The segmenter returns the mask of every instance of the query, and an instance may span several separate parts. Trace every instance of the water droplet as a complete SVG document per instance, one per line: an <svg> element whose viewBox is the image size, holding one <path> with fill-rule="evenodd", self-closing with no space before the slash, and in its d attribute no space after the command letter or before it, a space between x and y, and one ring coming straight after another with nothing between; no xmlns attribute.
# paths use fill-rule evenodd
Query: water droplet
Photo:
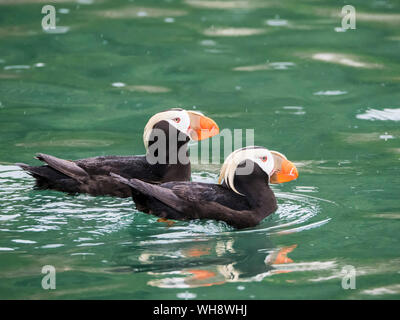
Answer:
<svg viewBox="0 0 400 320"><path fill-rule="evenodd" d="M388 135L386 131L384 135L380 135L380 136L379 138L384 140L387 141L389 139L394 139L394 136L393 136L389 134Z"/></svg>
<svg viewBox="0 0 400 320"><path fill-rule="evenodd" d="M206 39L204 41L203 39L200 43L202 44L200 45L208 46L212 46L216 45L216 42L214 40Z"/></svg>
<svg viewBox="0 0 400 320"><path fill-rule="evenodd" d="M37 243L36 241L28 240L18 239L14 239L10 241L13 241L11 242L19 243L30 244Z"/></svg>
<svg viewBox="0 0 400 320"><path fill-rule="evenodd" d="M125 83L119 82L116 82L112 83L112 86L115 87L124 87L127 85Z"/></svg>
<svg viewBox="0 0 400 320"><path fill-rule="evenodd" d="M347 91L335 90L329 90L325 91L319 91L314 93L314 95L320 95L329 96L340 95L347 94Z"/></svg>
<svg viewBox="0 0 400 320"><path fill-rule="evenodd" d="M185 299L185 300L192 299L196 298L197 296L196 294L188 292L189 291L184 291L186 292L178 293L177 296L178 298Z"/></svg>
<svg viewBox="0 0 400 320"><path fill-rule="evenodd" d="M57 11L60 13L63 14L67 14L71 11L67 8L61 8Z"/></svg>
<svg viewBox="0 0 400 320"><path fill-rule="evenodd" d="M30 66L28 65L8 65L10 66L6 66L5 65L4 70L15 70L26 69L30 69Z"/></svg>
<svg viewBox="0 0 400 320"><path fill-rule="evenodd" d="M286 26L287 24L287 20L282 20L278 18L279 19L271 19L266 21L266 24L270 26L276 27L279 26Z"/></svg>

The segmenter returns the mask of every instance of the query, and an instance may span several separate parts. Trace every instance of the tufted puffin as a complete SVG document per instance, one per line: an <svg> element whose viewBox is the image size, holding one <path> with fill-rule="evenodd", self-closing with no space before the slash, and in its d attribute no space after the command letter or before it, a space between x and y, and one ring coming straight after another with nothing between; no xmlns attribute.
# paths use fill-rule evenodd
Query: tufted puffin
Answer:
<svg viewBox="0 0 400 320"><path fill-rule="evenodd" d="M237 229L255 226L266 217L276 211L277 205L275 196L270 187L269 183L281 183L293 180L298 177L298 172L294 164L288 160L283 154L261 147L253 146L236 150L227 157L221 169L218 184L214 184L195 182L181 182L177 181L169 182L158 185L153 185L137 179L127 179L116 174L110 173L118 181L131 187L132 197L138 210L166 219L182 220L203 219L210 219L224 221Z"/></svg>
<svg viewBox="0 0 400 320"><path fill-rule="evenodd" d="M73 161L60 159L53 156L39 153L35 158L47 164L43 166L31 166L21 163L16 164L36 178L36 189L52 189L72 194L79 193L86 193L96 196L108 195L119 197L127 197L131 196L130 188L110 176L110 172L117 173L123 177L140 179L149 183L164 183L170 181L190 181L191 169L188 150L188 141L193 140L202 140L213 136L219 133L219 129L216 123L211 119L198 112L183 110L185 109L174 108L156 114L150 118L144 129L143 139L146 149L146 155L140 156L104 156L82 159Z"/></svg>

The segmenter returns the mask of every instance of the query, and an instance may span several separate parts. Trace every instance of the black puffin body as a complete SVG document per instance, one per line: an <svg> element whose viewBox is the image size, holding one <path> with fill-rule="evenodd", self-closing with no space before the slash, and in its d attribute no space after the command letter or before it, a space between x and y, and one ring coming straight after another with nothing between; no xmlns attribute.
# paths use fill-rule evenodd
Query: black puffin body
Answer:
<svg viewBox="0 0 400 320"><path fill-rule="evenodd" d="M210 219L224 221L234 227L239 228L253 227L277 209L276 197L270 187L269 182L278 183L288 182L298 177L298 173L294 164L287 160L285 156L275 151L271 151L260 147L247 147L235 151L226 159L221 171L220 179L224 179L223 184L214 184L190 182L169 182L158 185L154 185L135 179L127 179L115 174L110 173L116 180L127 185L131 188L132 196L138 210L164 218L177 220ZM244 174L245 168L252 168Z"/></svg>
<svg viewBox="0 0 400 320"><path fill-rule="evenodd" d="M116 175L112 174L117 180L130 186L132 190L132 198L135 203L138 210L164 218L178 220L209 219L223 221L236 228L244 228L254 226L277 209L277 204L275 196L268 183L268 175L255 163L253 172L249 175L235 175L235 183L236 189L243 195L233 192L224 182L222 185L205 183L189 182L169 182L158 185L152 185L136 179L126 179Z"/></svg>
<svg viewBox="0 0 400 320"><path fill-rule="evenodd" d="M119 197L127 197L131 196L130 188L110 176L110 171L127 178L136 178L151 183L163 183L169 181L190 181L191 171L188 150L188 144L190 137L173 126L168 121L162 120L152 126L148 142L148 154L141 156L105 156L89 158L72 161L60 159L50 155L38 154L36 158L47 164L43 166L31 166L21 163L16 164L36 178L36 189L52 189L72 194L79 193L86 193L96 196L108 195ZM149 153L149 149L156 144L158 139L157 130L162 131L167 138ZM154 159L160 153L164 154L163 161L158 162ZM181 153L179 158L177 152Z"/></svg>

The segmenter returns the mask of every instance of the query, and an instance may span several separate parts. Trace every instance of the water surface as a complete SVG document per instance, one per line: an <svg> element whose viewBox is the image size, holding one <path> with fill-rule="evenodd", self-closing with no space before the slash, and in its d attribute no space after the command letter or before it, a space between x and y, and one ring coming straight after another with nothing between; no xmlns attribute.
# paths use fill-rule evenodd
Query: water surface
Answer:
<svg viewBox="0 0 400 320"><path fill-rule="evenodd" d="M2 0L0 7L0 298L35 299L312 299L398 299L400 295L400 211L399 146L400 96L400 7L398 1L353 1L357 14L357 30L342 30L340 14L342 4L335 1L218 1L182 0L54 1L57 13L57 28L50 33L41 30L41 8L47 1L33 0L10 1ZM73 197L54 191L33 190L33 179L15 166L14 162L39 163L32 156L38 151L69 159L116 154L143 154L142 129L151 114L170 107L182 107L202 111L217 121L221 128L254 128L256 143L282 152L298 166L300 176L297 181L274 187L280 209L255 228L237 231L223 223L211 221L178 222L170 227L136 210L130 200L82 195ZM219 167L195 165L193 177L195 181L216 182ZM43 290L41 269L46 265L55 266L57 273L57 290ZM342 268L349 265L357 269L356 289L342 289Z"/></svg>

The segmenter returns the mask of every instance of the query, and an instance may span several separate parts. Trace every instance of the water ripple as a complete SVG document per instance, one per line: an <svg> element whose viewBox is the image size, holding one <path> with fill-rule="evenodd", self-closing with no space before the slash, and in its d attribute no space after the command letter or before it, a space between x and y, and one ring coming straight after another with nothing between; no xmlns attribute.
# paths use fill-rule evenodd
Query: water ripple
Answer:
<svg viewBox="0 0 400 320"><path fill-rule="evenodd" d="M9 188L0 191L0 211L9 210L1 218L3 236L0 240L0 252L17 252L21 254L35 250L50 250L58 260L67 255L72 260L67 263L69 269L83 259L98 259L110 266L105 272L117 273L126 272L145 272L149 278L147 285L166 288L185 288L217 285L228 282L249 282L258 281L278 273L299 271L307 269L330 268L331 262L316 262L292 264L292 260L286 255L298 245L286 247L276 247L271 240L272 236L300 232L320 227L332 219L323 213L336 203L316 197L299 193L312 191L316 196L319 189L309 186L295 188L293 192L282 192L279 186L273 188L279 204L278 211L267 218L255 228L236 230L225 223L209 220L179 221L169 228L158 222L156 217L137 212L130 199L118 199L107 197L94 197L83 195L72 197L59 192L31 190L33 183L32 178L15 174L21 170L13 166L0 166L1 182ZM200 171L193 174L193 180L203 182L216 182L217 173ZM247 259L255 259L251 270L247 270ZM250 250L246 244L250 241L254 244ZM280 263L289 263L285 267Z"/></svg>
<svg viewBox="0 0 400 320"><path fill-rule="evenodd" d="M400 108L392 108L394 109L388 108L386 108L382 110L372 109L368 109L366 112L362 114L356 115L356 118L364 120L370 120L375 121L373 120L390 121L400 121Z"/></svg>

